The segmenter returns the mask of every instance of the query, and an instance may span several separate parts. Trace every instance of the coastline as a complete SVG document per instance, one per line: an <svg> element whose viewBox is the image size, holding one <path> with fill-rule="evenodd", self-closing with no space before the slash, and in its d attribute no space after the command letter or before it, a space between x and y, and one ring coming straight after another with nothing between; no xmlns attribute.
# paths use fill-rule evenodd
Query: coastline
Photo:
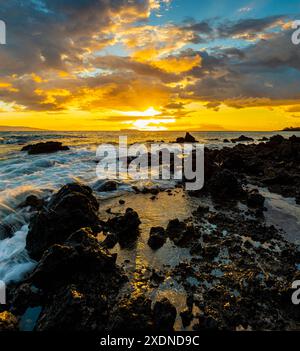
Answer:
<svg viewBox="0 0 300 351"><path fill-rule="evenodd" d="M145 330L158 328L182 330L217 329L236 330L269 330L297 329L299 317L296 311L291 309L291 283L299 277L299 252L296 245L298 238L294 238L292 225L285 230L291 230L290 235L270 224L275 220L268 215L273 206L260 193L267 188L280 196L297 198L299 169L292 164L298 162L299 140L294 138L289 142L278 138L259 144L242 144L217 150L206 150L208 163L205 168L208 182L201 193L186 193L182 187L135 193L116 193L113 198L105 199L98 196L96 190L69 190L65 193L47 196L44 207L57 210L57 218L70 219L67 214L53 205L54 197L64 202L66 196L79 196L87 207L82 207L82 202L67 205L71 213L90 213L71 234L53 239L36 258L39 262L33 271L20 283L11 285L8 296L10 311L16 318L15 329L54 330L63 327L68 330L110 330L124 328ZM163 245L157 250L151 249L148 244L151 227L163 227ZM41 210L27 206L32 228L38 223L36 219ZM287 176L278 177L278 165L291 175L287 184L281 181ZM50 219L49 226L56 230L61 223ZM82 224L90 223L91 230L79 232ZM78 324L73 325L71 316L76 313ZM161 312L165 310L166 320L160 320ZM105 297L105 302L96 298L99 293ZM96 210L94 195L101 208ZM62 270L62 277L57 277L58 267ZM253 306L257 306L256 315L252 315ZM94 211L99 218L99 223L95 222ZM34 308L34 317L28 318ZM231 181L225 182L227 173ZM297 226L297 216L292 223ZM253 192L253 186L260 189Z"/></svg>

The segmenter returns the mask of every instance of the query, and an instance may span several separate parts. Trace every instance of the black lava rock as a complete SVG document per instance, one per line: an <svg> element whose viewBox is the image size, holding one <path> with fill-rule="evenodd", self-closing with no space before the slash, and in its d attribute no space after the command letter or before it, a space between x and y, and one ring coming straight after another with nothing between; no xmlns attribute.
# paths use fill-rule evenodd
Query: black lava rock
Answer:
<svg viewBox="0 0 300 351"><path fill-rule="evenodd" d="M75 231L84 227L97 227L99 221L97 213L99 205L90 188L78 183L73 183L65 186L57 193L53 197L47 206L35 216L31 220L28 234L26 240L26 248L30 256L35 260L39 260L47 248L56 243L61 243L65 240Z"/></svg>
<svg viewBox="0 0 300 351"><path fill-rule="evenodd" d="M247 201L247 205L251 208L257 208L264 209L265 197L261 195L257 189L254 189L248 193Z"/></svg>
<svg viewBox="0 0 300 351"><path fill-rule="evenodd" d="M60 151L65 151L69 150L69 147L67 146L63 146L61 142L57 142L50 141L46 142L43 142L35 144L25 146L20 150L23 151L27 151L30 155L46 153L52 153Z"/></svg>
<svg viewBox="0 0 300 351"><path fill-rule="evenodd" d="M175 321L177 314L176 308L175 308L167 298L163 298L162 300L156 302L153 309L154 319L155 329L162 331L172 331Z"/></svg>
<svg viewBox="0 0 300 351"><path fill-rule="evenodd" d="M156 250L162 247L166 241L166 234L164 228L160 227L152 227L150 231L150 236L148 241L148 245L154 250Z"/></svg>

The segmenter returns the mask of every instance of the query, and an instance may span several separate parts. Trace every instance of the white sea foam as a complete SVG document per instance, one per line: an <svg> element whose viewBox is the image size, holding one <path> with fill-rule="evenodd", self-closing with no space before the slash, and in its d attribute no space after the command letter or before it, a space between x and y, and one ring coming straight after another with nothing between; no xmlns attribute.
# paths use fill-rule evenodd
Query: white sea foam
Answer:
<svg viewBox="0 0 300 351"><path fill-rule="evenodd" d="M1 241L0 242L0 279L6 283L14 281L18 281L22 279L26 273L32 270L35 266L36 262L30 259L25 248L26 242L26 238L28 231L28 225L24 225L21 229L14 234L11 238L7 238Z"/></svg>
<svg viewBox="0 0 300 351"><path fill-rule="evenodd" d="M0 279L7 281L21 279L24 274L32 269L35 263L29 258L25 248L30 213L26 210L18 207L24 201L28 195L34 194L40 197L48 198L51 191L57 191L61 186L74 181L80 181L90 186L96 190L99 184L96 174L96 149L99 144L117 142L120 133L109 132L77 133L16 133L0 133L0 224L5 225L12 229L13 237L2 240L0 235ZM71 147L69 151L60 152L53 154L31 155L20 151L21 145L48 140L58 140ZM234 146L234 144L224 144L222 140L237 137L242 133L221 133L192 133L200 143L205 143L210 147ZM173 132L167 133L147 133L133 132L128 135L130 143L135 142L142 142L146 140L161 141L173 141L184 133ZM145 186L150 187L169 187L173 185L169 182L124 180L120 184L117 192L131 190L133 185L141 189ZM253 137L256 141L265 135L270 137L272 133L267 134L255 133L246 133L245 135ZM116 192L97 193L101 197L116 196Z"/></svg>

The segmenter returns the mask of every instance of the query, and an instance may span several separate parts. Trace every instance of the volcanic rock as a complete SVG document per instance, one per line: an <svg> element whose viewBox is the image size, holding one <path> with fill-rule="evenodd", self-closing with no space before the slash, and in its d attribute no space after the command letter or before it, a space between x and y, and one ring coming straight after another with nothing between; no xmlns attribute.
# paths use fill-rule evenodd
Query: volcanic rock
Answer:
<svg viewBox="0 0 300 351"><path fill-rule="evenodd" d="M69 150L69 147L67 146L63 146L61 142L57 142L50 141L46 142L43 142L35 144L25 146L20 150L23 151L27 151L30 155L46 153L54 153L60 151L64 151Z"/></svg>
<svg viewBox="0 0 300 351"><path fill-rule="evenodd" d="M232 139L230 140L234 143L237 142L241 142L254 141L254 139L253 138L242 135L240 137Z"/></svg>
<svg viewBox="0 0 300 351"><path fill-rule="evenodd" d="M3 311L5 312L0 313L0 332L15 331L17 331L18 320L17 319L13 314L7 311Z"/></svg>
<svg viewBox="0 0 300 351"><path fill-rule="evenodd" d="M125 214L121 216L118 216L108 220L106 224L108 230L116 235L121 246L125 246L129 245L136 240L139 234L139 226L141 222L137 212L130 208L127 208Z"/></svg>
<svg viewBox="0 0 300 351"><path fill-rule="evenodd" d="M35 260L39 260L46 249L56 243L61 243L74 232L79 229L85 227L92 227L96 228L99 222L97 213L99 205L90 188L78 183L72 183L61 188L52 198L46 207L30 220L29 232L26 239L26 248L30 256Z"/></svg>
<svg viewBox="0 0 300 351"><path fill-rule="evenodd" d="M163 246L166 241L166 234L164 228L160 227L152 227L150 231L150 236L148 241L148 245L154 250L156 250Z"/></svg>
<svg viewBox="0 0 300 351"><path fill-rule="evenodd" d="M163 298L162 300L156 302L153 309L154 319L155 329L161 331L172 331L175 321L177 314L176 308L175 308L167 298Z"/></svg>

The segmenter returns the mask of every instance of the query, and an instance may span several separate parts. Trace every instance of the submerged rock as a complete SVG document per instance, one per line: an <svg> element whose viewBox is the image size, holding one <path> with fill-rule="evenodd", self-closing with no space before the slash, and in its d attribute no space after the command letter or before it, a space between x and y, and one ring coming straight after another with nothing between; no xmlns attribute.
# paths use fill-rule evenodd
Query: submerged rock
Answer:
<svg viewBox="0 0 300 351"><path fill-rule="evenodd" d="M8 223L0 223L0 240L1 240L12 237L14 233L14 227Z"/></svg>
<svg viewBox="0 0 300 351"><path fill-rule="evenodd" d="M29 207L32 209L40 210L43 206L44 205L44 201L43 199L39 199L38 197L34 195L31 195L27 197L24 202L22 202L19 206L20 208Z"/></svg>
<svg viewBox="0 0 300 351"><path fill-rule="evenodd" d="M69 150L69 147L67 146L63 146L61 142L57 142L49 141L47 142L43 142L35 144L25 146L20 150L23 151L27 151L29 155L37 154L48 153L52 153L60 151L64 151Z"/></svg>
<svg viewBox="0 0 300 351"><path fill-rule="evenodd" d="M97 213L99 205L90 188L78 183L73 183L65 186L53 196L47 206L35 216L31 220L29 228L29 232L26 239L26 248L31 258L39 260L47 248L56 243L61 243L71 235L75 231L84 227L92 227L96 228L99 222Z"/></svg>
<svg viewBox="0 0 300 351"><path fill-rule="evenodd" d="M118 189L119 183L111 180L112 181L107 181L103 182L97 186L95 190L99 192L105 192L114 191Z"/></svg>

